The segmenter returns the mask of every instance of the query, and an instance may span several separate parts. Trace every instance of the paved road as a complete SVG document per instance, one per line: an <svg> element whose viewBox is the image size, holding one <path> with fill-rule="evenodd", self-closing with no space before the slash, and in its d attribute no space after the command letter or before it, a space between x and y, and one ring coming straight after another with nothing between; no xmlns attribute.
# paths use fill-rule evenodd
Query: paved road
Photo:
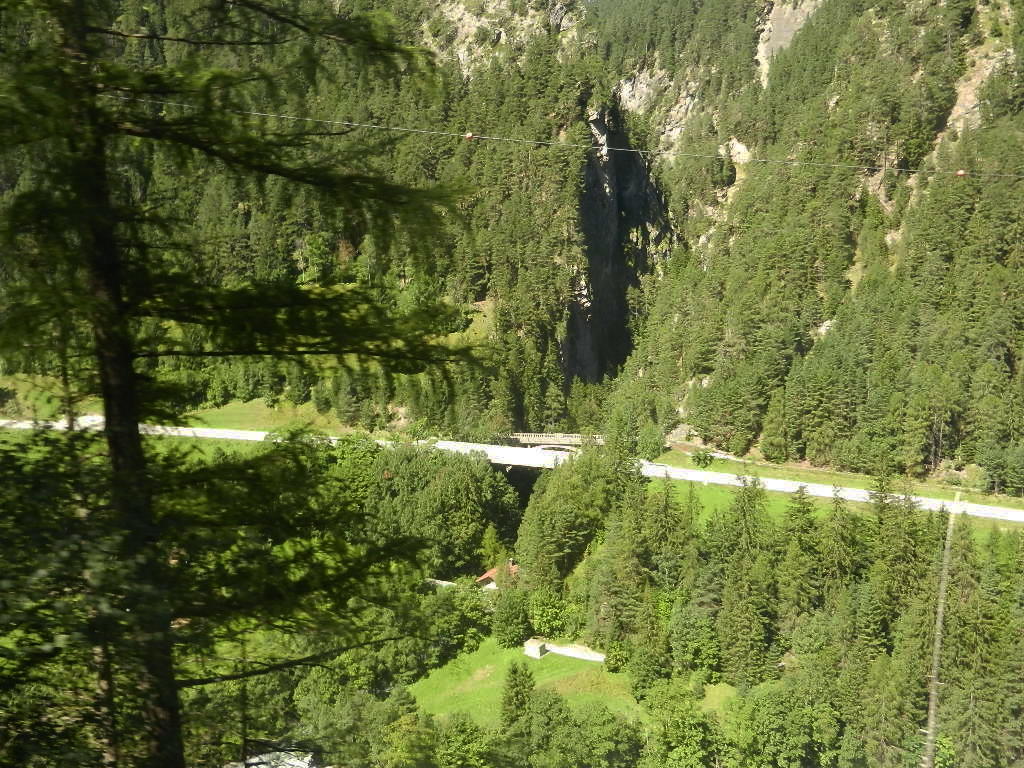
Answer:
<svg viewBox="0 0 1024 768"><path fill-rule="evenodd" d="M440 450L466 454L483 453L493 464L537 468L551 468L571 457L573 453L541 447L521 447L438 440L429 442ZM644 476L739 487L742 476L732 474L676 467L641 460L639 469ZM252 441L263 441L269 433L264 431L147 425L140 425L144 434L201 438ZM760 477L760 481L767 490L791 493L803 485L808 495L830 499L836 490L829 485ZM1024 523L1024 510L965 502L960 502L960 511L968 515ZM913 499L920 508L931 510L954 506L952 501L914 495ZM865 502L870 500L869 491L855 488L838 488L838 496L850 501ZM103 423L100 416L84 416L78 421L82 428L99 429ZM33 422L0 420L0 428L30 429L36 426ZM45 425L57 429L65 429L66 425L60 422Z"/></svg>
<svg viewBox="0 0 1024 768"><path fill-rule="evenodd" d="M693 481L709 484L737 486L741 484L741 476L730 474L682 468L648 462L641 462L641 473L649 477L668 477L672 479ZM870 492L864 489L848 488L835 488L827 485L761 477L760 481L767 490L793 493L802 485L810 496L831 498L836 490L841 498L851 501L870 502ZM960 501L959 511L970 516L983 517L1024 523L1024 510ZM915 503L922 509L937 510L944 506L948 509L953 509L954 501L917 496L912 496Z"/></svg>

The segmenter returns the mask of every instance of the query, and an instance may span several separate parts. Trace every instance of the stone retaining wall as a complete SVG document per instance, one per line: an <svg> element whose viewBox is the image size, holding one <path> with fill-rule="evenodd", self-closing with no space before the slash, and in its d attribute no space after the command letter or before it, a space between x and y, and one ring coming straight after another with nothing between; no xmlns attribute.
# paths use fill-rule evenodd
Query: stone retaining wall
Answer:
<svg viewBox="0 0 1024 768"><path fill-rule="evenodd" d="M524 653L530 657L538 659L549 653L600 663L605 662L605 654L593 650L581 644L559 645L551 643L541 638L531 638L524 643Z"/></svg>

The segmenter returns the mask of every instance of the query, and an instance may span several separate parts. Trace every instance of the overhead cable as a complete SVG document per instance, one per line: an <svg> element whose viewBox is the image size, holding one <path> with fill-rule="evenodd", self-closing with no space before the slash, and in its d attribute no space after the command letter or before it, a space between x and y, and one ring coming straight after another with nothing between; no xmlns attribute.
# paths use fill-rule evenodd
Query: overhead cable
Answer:
<svg viewBox="0 0 1024 768"><path fill-rule="evenodd" d="M647 157L663 156L722 160L727 155L719 154L685 152L673 150L655 150L595 145L591 143L567 142L548 140L536 140L494 135L389 125L363 122L305 117L278 113L233 109L224 109L228 113L243 116L278 119L289 121L399 133L414 134L477 141L488 141L592 151L630 153ZM1018 174L969 171L964 169L948 170L916 168L910 169L884 165L880 166L787 159L778 159L751 157L742 162L732 161L737 165L752 163L771 165L800 166L854 170L869 172L888 172L911 175L919 173L960 177L1024 179L1024 173ZM104 94L111 98L159 106L167 106L195 110L201 109L193 104L160 100Z"/></svg>

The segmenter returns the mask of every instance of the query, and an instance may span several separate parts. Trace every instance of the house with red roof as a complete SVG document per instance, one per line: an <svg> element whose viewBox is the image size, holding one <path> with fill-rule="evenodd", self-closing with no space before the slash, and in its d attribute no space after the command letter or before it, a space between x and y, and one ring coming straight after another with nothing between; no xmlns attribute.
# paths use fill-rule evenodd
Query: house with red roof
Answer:
<svg viewBox="0 0 1024 768"><path fill-rule="evenodd" d="M488 570L475 580L477 585L484 589L497 589L499 577L504 582L517 575L519 566L510 560L508 563L500 566L496 566Z"/></svg>

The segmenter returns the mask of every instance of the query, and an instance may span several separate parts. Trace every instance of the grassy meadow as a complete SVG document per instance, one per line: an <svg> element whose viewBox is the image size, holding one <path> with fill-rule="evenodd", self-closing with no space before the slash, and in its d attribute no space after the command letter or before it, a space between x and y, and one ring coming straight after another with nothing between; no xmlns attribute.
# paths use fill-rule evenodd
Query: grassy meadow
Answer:
<svg viewBox="0 0 1024 768"><path fill-rule="evenodd" d="M485 640L475 652L465 653L408 688L423 711L440 718L459 713L468 715L481 726L494 727L499 725L502 689L509 665L514 661L526 664L533 674L537 688L553 690L565 698L571 707L578 708L599 704L630 719L646 722L649 716L642 705L632 696L627 674L608 672L602 664L548 654L538 660L526 656L521 648L503 649L492 639ZM720 683L705 686L702 709L720 716L737 693L732 685Z"/></svg>
<svg viewBox="0 0 1024 768"><path fill-rule="evenodd" d="M441 717L457 713L466 713L482 726L493 727L499 725L502 690L509 666L514 661L525 663L533 674L537 688L548 688L565 697L570 705L576 707L600 703L609 709L632 719L645 717L642 708L632 696L626 674L607 672L602 664L549 654L538 660L526 656L521 648L505 649L499 647L494 638L484 641L476 651L462 655L411 686L410 691L424 712Z"/></svg>

